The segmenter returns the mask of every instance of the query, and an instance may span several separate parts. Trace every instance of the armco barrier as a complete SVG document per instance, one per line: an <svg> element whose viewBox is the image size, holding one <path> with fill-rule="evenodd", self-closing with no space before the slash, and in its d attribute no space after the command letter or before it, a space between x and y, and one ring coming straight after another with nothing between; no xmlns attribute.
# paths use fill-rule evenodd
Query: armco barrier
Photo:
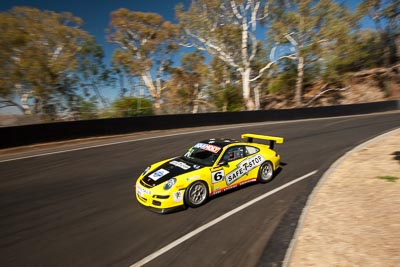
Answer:
<svg viewBox="0 0 400 267"><path fill-rule="evenodd" d="M269 121L286 120L292 120L312 118L340 116L362 114L387 111L400 110L400 100L347 105L320 107L309 108L255 111L216 113L186 114L138 117L109 119L105 119L78 121L60 122L7 127L0 128L0 148L6 148L45 142L66 140L80 138L131 133L140 131L157 130L202 126Z"/></svg>

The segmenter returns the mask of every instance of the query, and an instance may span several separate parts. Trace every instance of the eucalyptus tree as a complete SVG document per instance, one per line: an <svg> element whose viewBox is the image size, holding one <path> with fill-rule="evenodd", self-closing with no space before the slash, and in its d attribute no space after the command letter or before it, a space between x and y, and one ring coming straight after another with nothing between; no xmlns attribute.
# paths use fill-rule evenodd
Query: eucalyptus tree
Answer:
<svg viewBox="0 0 400 267"><path fill-rule="evenodd" d="M77 56L81 48L82 43L91 38L89 34L80 28L84 22L79 18L75 17L70 13L58 13L50 11L42 11L38 9L26 7L16 7L8 11L0 13L0 103L0 107L13 106L18 108L25 114L53 114L61 111L65 106L75 96L76 82L74 75L77 69Z"/></svg>
<svg viewBox="0 0 400 267"><path fill-rule="evenodd" d="M357 6L357 14L361 20L365 16L367 16L374 22L376 30L380 36L381 41L377 49L381 52L381 56L385 65L387 66L400 60L400 0L364 0Z"/></svg>
<svg viewBox="0 0 400 267"><path fill-rule="evenodd" d="M153 100L154 109L156 113L160 112L162 91L165 89L165 81L166 71L172 62L170 57L177 51L178 47L175 41L179 32L177 26L168 21L166 21L159 15L155 13L134 12L124 8L122 8L111 13L111 19L110 24L106 31L109 42L118 44L119 48L115 52L113 56L113 61L118 64L125 66L133 76L140 77L143 81L149 92Z"/></svg>
<svg viewBox="0 0 400 267"><path fill-rule="evenodd" d="M176 6L176 15L184 32L184 38L181 42L184 46L195 47L200 50L206 51L211 55L218 58L233 68L241 77L243 99L248 110L255 109L256 105L254 100L251 96L251 90L252 86L256 87L256 84L262 76L263 72L270 68L273 63L279 59L273 59L258 69L254 69L253 66L259 47L260 42L258 31L260 28L260 23L265 22L270 14L272 0L265 1L257 0L194 0L186 12L183 5ZM286 55L281 58L290 57L290 55Z"/></svg>
<svg viewBox="0 0 400 267"><path fill-rule="evenodd" d="M145 98L129 97L123 97L114 101L111 105L113 109L113 114L112 112L113 117L130 117L148 115L152 115L153 113L152 104L150 100Z"/></svg>
<svg viewBox="0 0 400 267"><path fill-rule="evenodd" d="M271 40L275 42L288 44L288 50L295 52L294 58L297 66L297 80L296 80L294 101L297 107L302 105L303 84L306 67L320 60L323 56L323 52L348 41L350 37L350 31L354 25L354 21L348 9L333 0L278 0L274 2L274 7L271 17L271 25L268 32Z"/></svg>
<svg viewBox="0 0 400 267"><path fill-rule="evenodd" d="M183 112L188 107L190 113L198 113L200 104L207 105L208 101L204 99L204 90L206 86L209 73L208 67L205 62L205 58L200 51L197 50L191 53L184 54L181 60L181 67L170 68L172 74L171 79L168 83L169 93L169 102L172 102L175 106L183 107Z"/></svg>
<svg viewBox="0 0 400 267"><path fill-rule="evenodd" d="M240 79L237 72L233 70L233 68L215 56L211 61L210 64L211 71L209 77L209 88L208 93L210 96L211 100L218 110L223 112L230 111L239 111L243 110L243 97L241 88L239 83Z"/></svg>
<svg viewBox="0 0 400 267"><path fill-rule="evenodd" d="M78 62L79 67L78 69L79 73L77 75L80 81L80 88L84 91L85 95L90 96L92 91L97 99L101 102L103 107L105 108L109 106L109 102L107 98L102 95L101 89L105 87L110 87L112 79L111 71L105 66L104 61L104 51L101 45L95 43L94 39L90 39L83 43L79 53Z"/></svg>

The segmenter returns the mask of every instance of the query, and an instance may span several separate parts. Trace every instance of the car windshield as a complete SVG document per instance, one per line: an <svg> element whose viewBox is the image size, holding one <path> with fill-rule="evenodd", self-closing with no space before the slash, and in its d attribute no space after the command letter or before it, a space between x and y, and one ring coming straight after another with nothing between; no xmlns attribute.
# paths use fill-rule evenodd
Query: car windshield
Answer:
<svg viewBox="0 0 400 267"><path fill-rule="evenodd" d="M193 163L201 165L212 166L217 159L221 152L221 148L217 146L211 145L209 144L199 143L194 146L188 150L188 152L182 157L186 160Z"/></svg>

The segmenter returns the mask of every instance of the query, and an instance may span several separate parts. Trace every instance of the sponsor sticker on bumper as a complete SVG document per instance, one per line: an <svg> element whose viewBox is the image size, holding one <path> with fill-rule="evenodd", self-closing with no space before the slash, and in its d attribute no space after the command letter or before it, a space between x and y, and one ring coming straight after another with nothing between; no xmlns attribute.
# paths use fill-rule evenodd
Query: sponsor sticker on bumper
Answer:
<svg viewBox="0 0 400 267"><path fill-rule="evenodd" d="M144 195L151 195L151 190L149 190L139 185L136 185L136 192L139 196L144 197L146 196Z"/></svg>

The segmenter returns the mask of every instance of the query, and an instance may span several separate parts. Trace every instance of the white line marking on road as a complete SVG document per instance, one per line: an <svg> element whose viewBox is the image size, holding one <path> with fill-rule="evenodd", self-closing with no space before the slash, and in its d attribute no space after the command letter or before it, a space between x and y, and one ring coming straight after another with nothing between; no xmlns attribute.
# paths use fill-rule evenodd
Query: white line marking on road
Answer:
<svg viewBox="0 0 400 267"><path fill-rule="evenodd" d="M233 215L254 204L259 201L260 201L286 188L307 178L317 173L318 169L313 171L287 183L254 199L232 210L217 218L187 234L183 236L162 248L130 266L131 267L137 267L142 266L147 263L165 253L186 241L194 236L211 227Z"/></svg>
<svg viewBox="0 0 400 267"><path fill-rule="evenodd" d="M0 160L0 163L5 162L14 161L18 160L31 158L44 156L64 153L88 149L108 146L121 144L126 143L141 141L149 140L153 139L183 135L191 134L196 133L206 132L222 130L245 127L250 127L250 125L235 125L233 126L225 127L210 129L194 131L177 133L164 135L159 135L151 137L146 137L137 139L120 141L103 144L83 147L58 151L39 154L8 159L4 160ZM254 126L265 124L265 123L266 122L255 125Z"/></svg>

